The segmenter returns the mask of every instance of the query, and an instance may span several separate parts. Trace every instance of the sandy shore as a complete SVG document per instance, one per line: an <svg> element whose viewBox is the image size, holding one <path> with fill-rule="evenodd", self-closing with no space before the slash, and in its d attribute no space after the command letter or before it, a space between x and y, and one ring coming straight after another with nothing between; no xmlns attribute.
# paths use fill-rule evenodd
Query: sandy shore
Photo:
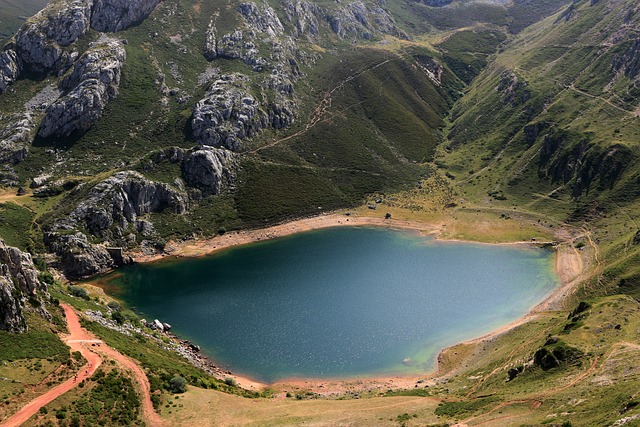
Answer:
<svg viewBox="0 0 640 427"><path fill-rule="evenodd" d="M198 257L208 255L232 247L286 236L307 231L333 227L356 226L371 226L416 231L423 235L440 239L442 232L446 229L446 225L443 221L430 223L364 216L349 215L337 213L332 213L293 221L261 229L237 231L207 239L179 242L172 241L168 242L163 253L146 254L139 252L131 253L136 262L144 263L156 261L169 257ZM538 245L551 242L519 241L521 242L497 243L487 243L485 244L514 245ZM443 239L447 241L461 241L453 239ZM482 244L477 241L470 243Z"/></svg>
<svg viewBox="0 0 640 427"><path fill-rule="evenodd" d="M211 254L232 247L318 229L345 226L373 226L416 231L423 235L439 238L446 227L444 222L428 223L332 213L289 222L262 229L231 232L208 239L180 242L168 242L164 253L158 254L131 253L136 262L151 262L170 257L197 257ZM431 386L441 381L449 373L438 370L420 375L342 379L295 379L283 380L273 384L264 384L238 375L225 375L235 379L240 386L252 390L269 387L279 392L284 397L285 392L309 391L325 396L364 393L386 392L391 389L402 389ZM556 247L556 271L562 283L555 291L523 317L485 335L465 342L474 343L492 339L518 326L535 319L539 312L562 309L564 300L575 291L576 285L585 278L585 265L582 255L572 245L568 233L559 236L562 240ZM501 244L506 245L540 245L548 242L519 241Z"/></svg>

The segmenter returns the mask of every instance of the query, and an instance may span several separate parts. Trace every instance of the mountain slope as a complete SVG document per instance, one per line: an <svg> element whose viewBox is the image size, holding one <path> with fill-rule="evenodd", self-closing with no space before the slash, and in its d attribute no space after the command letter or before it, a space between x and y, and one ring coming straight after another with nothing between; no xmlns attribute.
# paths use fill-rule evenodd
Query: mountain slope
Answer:
<svg viewBox="0 0 640 427"><path fill-rule="evenodd" d="M3 183L0 234L8 242L41 257L69 278L89 277L132 261L129 252L162 253L168 240L211 236L336 209L357 207L368 212L367 199L381 200L380 206L414 217L451 220L464 230L491 224L461 237L501 232L515 239L531 239L530 230L562 238L558 250L572 255L581 273L564 299L526 323L492 339L462 344L444 352L439 360L445 374L429 387L388 393L388 389L362 392L383 401L384 412L372 412L381 424L455 423L506 425L605 425L637 422L638 299L640 295L640 168L640 8L635 0L453 1L434 0L229 2L186 0L94 0L55 0L41 13L25 22L0 55L0 178ZM158 395L167 400L165 416L181 417L184 411L168 404L171 376L184 375L192 386L237 391L231 380L225 385L158 347L150 329L132 337L120 333L115 319L86 324L120 350L143 361ZM29 299L15 290L15 274L6 276L0 305L12 314L4 327L22 331L28 322L46 330L42 318L18 313ZM91 311L114 315L105 295L96 292L87 300L71 296L72 290L53 283L52 294ZM411 396L417 415L391 413L384 400L398 395ZM134 313L116 310L121 321L140 325ZM12 345L21 340L4 332L0 337ZM188 401L201 414L209 410L198 401Z"/></svg>
<svg viewBox="0 0 640 427"><path fill-rule="evenodd" d="M640 77L637 64L640 57L637 46L640 35L640 15L636 2L593 2L581 1L523 31L470 86L468 94L453 108L447 153L442 159L468 196L483 204L508 207L512 206L545 213L557 219L593 229L606 261L616 265L616 272L604 274L613 291L620 273L629 278L624 289L636 296L637 250L635 242L638 228L633 219L639 211L637 184L640 171L637 167L640 137L639 99ZM622 248L626 257L619 257Z"/></svg>

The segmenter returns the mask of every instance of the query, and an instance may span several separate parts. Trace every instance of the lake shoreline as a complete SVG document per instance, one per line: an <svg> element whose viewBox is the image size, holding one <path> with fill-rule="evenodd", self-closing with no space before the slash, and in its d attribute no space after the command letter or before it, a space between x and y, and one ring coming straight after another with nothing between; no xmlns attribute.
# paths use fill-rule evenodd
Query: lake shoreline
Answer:
<svg viewBox="0 0 640 427"><path fill-rule="evenodd" d="M556 254L555 271L560 280L560 285L544 300L532 308L526 315L487 334L461 343L470 344L490 340L536 318L542 312L562 309L564 301L572 294L577 284L583 279L585 267L582 256L571 244L571 239L563 235L559 242L522 241L498 243L491 243L441 238L447 226L443 221L429 223L423 222L350 215L343 213L330 213L283 223L262 229L245 230L227 233L207 239L179 242L169 242L164 252L159 254L149 254L137 253L131 254L138 263L146 263L177 259L202 257L234 247L287 236L308 231L334 227L357 227L368 226L413 231L425 236L432 237L441 242L462 242L466 243L509 246L522 245L533 247L553 246ZM444 372L441 367L441 359L450 347L446 347L438 353L436 370L419 375L405 375L318 379L314 378L293 378L280 380L271 384L263 383L243 376L225 372L223 378L232 377L239 386L251 390L270 388L283 395L287 392L308 391L325 396L338 396L343 394L374 390L384 391L437 385L456 370L454 369ZM212 360L205 357L212 366L217 364Z"/></svg>

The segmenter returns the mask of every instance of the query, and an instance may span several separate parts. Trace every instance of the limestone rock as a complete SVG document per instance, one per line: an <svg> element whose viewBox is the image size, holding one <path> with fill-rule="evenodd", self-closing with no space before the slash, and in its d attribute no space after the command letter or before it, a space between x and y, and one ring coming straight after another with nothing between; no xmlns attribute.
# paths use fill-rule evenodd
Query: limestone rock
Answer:
<svg viewBox="0 0 640 427"><path fill-rule="evenodd" d="M286 0L284 6L286 19L295 26L294 36L306 35L308 39L312 39L319 34L319 25L324 21L340 38L353 39L361 38L370 40L383 34L387 34L404 39L408 39L408 35L398 27L390 14L379 5L358 0L336 8L323 8L311 2Z"/></svg>
<svg viewBox="0 0 640 427"><path fill-rule="evenodd" d="M30 255L14 247L9 247L0 239L0 330L8 330L14 332L24 332L27 327L23 314L24 300L28 297L36 298L38 291L47 292L46 286L38 280L38 274ZM46 313L43 308L41 312Z"/></svg>
<svg viewBox="0 0 640 427"><path fill-rule="evenodd" d="M100 118L108 102L117 96L122 68L126 57L126 53L121 43L111 39L106 39L93 45L80 57L71 75L64 79L61 86L67 93L50 106L37 134L44 138L52 136L68 136L74 133L83 133L90 129Z"/></svg>
<svg viewBox="0 0 640 427"><path fill-rule="evenodd" d="M408 35L397 27L393 18L380 6L370 3L365 3L361 1L355 1L328 15L327 19L333 31L341 38L358 38L371 39L380 34L389 34L404 39L408 39Z"/></svg>
<svg viewBox="0 0 640 427"><path fill-rule="evenodd" d="M0 55L0 94L4 93L9 85L16 81L20 73L20 69L21 69L16 52L12 49L5 49Z"/></svg>
<svg viewBox="0 0 640 427"><path fill-rule="evenodd" d="M244 18L251 28L253 28L257 31L265 34L270 37L274 37L282 35L285 30L274 9L266 5L259 9L254 2L246 2L239 5L237 9Z"/></svg>
<svg viewBox="0 0 640 427"><path fill-rule="evenodd" d="M89 26L89 20L92 0L59 0L51 3L36 15L25 22L18 32L15 37L15 50L25 71L41 74L55 73L64 71L71 64L71 55L63 47L69 46L85 33Z"/></svg>
<svg viewBox="0 0 640 427"><path fill-rule="evenodd" d="M509 71L506 71L502 73L499 84L496 88L497 91L502 93L502 99L504 103L507 103L514 107L518 106L523 104L531 98L531 94L527 83L524 79L520 78L514 73Z"/></svg>
<svg viewBox="0 0 640 427"><path fill-rule="evenodd" d="M77 206L70 215L71 219L84 227L93 235L112 239L121 237L130 224L134 224L139 216L148 213L169 209L179 215L186 211L186 197L167 184L151 181L135 171L125 171L118 173L96 185L90 192L87 198ZM115 226L115 230L110 229Z"/></svg>
<svg viewBox="0 0 640 427"><path fill-rule="evenodd" d="M27 328L26 322L22 312L23 306L21 298L17 298L15 295L15 288L13 282L8 278L4 276L0 276L0 330L15 332L24 332Z"/></svg>
<svg viewBox="0 0 640 427"><path fill-rule="evenodd" d="M91 19L91 27L97 31L106 32L114 32L123 30L140 23L153 11L161 0L94 0L93 9Z"/></svg>
<svg viewBox="0 0 640 427"><path fill-rule="evenodd" d="M200 100L194 107L191 125L195 139L199 144L226 148L233 151L239 151L241 147L241 141L247 137L251 137L261 130L267 127L267 115L259 109L259 104L250 93L249 86L249 78L236 73L228 75L221 75L211 84L204 99Z"/></svg>
<svg viewBox="0 0 640 427"><path fill-rule="evenodd" d="M204 55L208 61L212 61L218 57L218 32L213 20L212 20L209 25L206 32L205 37Z"/></svg>
<svg viewBox="0 0 640 427"><path fill-rule="evenodd" d="M37 272L34 266L30 254L23 252L16 248L8 246L0 239L0 273L6 277L11 277L14 283L20 291L29 296L35 295L38 290L46 291L46 287L39 282Z"/></svg>
<svg viewBox="0 0 640 427"><path fill-rule="evenodd" d="M55 253L60 256L60 268L68 278L82 278L105 272L117 266L115 262L105 247L89 243L87 236L81 232L67 233L74 228L68 225L65 233L61 233L61 226L54 232L45 233L45 244Z"/></svg>
<svg viewBox="0 0 640 427"><path fill-rule="evenodd" d="M190 154L185 160L183 164L183 174L188 184L197 187L210 194L219 194L225 182L229 182L233 180L233 172L232 172L234 157L232 153L226 150L212 147L201 147Z"/></svg>
<svg viewBox="0 0 640 427"><path fill-rule="evenodd" d="M311 38L316 37L319 33L319 16L321 20L325 13L319 6L314 3L306 1L299 1L293 2L288 0L283 3L287 20L295 25L294 37L298 37L302 35L306 35Z"/></svg>

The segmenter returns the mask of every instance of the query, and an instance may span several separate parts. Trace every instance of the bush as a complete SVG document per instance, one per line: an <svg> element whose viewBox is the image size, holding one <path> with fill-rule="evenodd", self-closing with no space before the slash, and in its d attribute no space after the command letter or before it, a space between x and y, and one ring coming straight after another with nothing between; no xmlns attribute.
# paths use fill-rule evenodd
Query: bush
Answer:
<svg viewBox="0 0 640 427"><path fill-rule="evenodd" d="M110 301L107 305L107 307L113 311L120 311L121 309L121 305L116 301Z"/></svg>
<svg viewBox="0 0 640 427"><path fill-rule="evenodd" d="M186 392L186 390L187 380L180 376L176 376L171 379L169 383L169 388L171 392L176 393L182 393Z"/></svg>
<svg viewBox="0 0 640 427"><path fill-rule="evenodd" d="M40 281L48 285L52 285L55 281L54 277L51 273L47 272L43 272L38 275L39 282Z"/></svg>
<svg viewBox="0 0 640 427"><path fill-rule="evenodd" d="M224 379L224 383L229 386L234 387L238 386L237 385L237 383L235 379L230 377L228 377Z"/></svg>
<svg viewBox="0 0 640 427"><path fill-rule="evenodd" d="M79 286L71 285L68 287L69 293L73 296L78 297L88 301L90 298L87 291L83 288Z"/></svg>
<svg viewBox="0 0 640 427"><path fill-rule="evenodd" d="M119 324L123 324L126 320L125 316L119 311L115 311L111 313L111 318Z"/></svg>

